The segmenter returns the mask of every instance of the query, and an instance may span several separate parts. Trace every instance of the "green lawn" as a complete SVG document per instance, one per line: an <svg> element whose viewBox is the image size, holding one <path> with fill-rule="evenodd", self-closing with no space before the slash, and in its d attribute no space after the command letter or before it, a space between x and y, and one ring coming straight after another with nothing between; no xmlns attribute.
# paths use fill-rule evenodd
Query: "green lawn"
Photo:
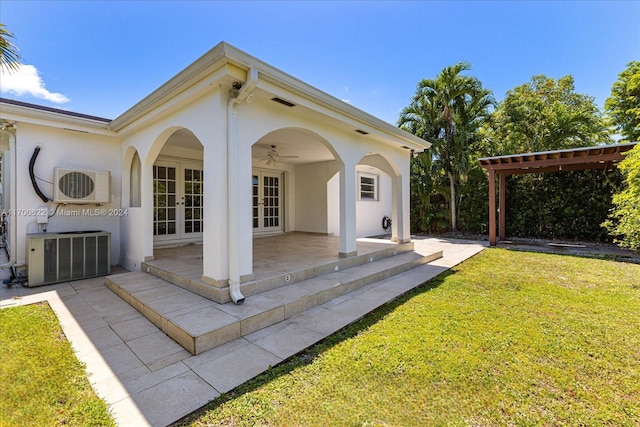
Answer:
<svg viewBox="0 0 640 427"><path fill-rule="evenodd" d="M89 384L84 367L76 358L70 345L63 333L55 315L48 305L43 303L4 309L0 310L0 426L110 426L115 425L108 412L106 403L95 395Z"/></svg>
<svg viewBox="0 0 640 427"><path fill-rule="evenodd" d="M334 335L313 348L218 399L179 424L184 425L243 425L313 426L340 425L460 426L529 425L639 426L640 414L640 266L603 260L489 249Z"/></svg>

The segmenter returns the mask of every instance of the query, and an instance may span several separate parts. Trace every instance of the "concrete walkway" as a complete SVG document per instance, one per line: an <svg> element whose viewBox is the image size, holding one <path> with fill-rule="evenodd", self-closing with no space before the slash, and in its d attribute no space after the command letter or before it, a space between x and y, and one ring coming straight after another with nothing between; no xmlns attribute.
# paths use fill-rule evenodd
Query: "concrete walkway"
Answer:
<svg viewBox="0 0 640 427"><path fill-rule="evenodd" d="M433 262L367 286L301 313L284 321L195 356L185 350L124 301L104 286L103 277L35 288L7 287L0 287L0 308L48 301L55 312L79 359L86 364L90 381L99 396L108 403L117 422L122 426L166 426L273 366L319 341L378 307L483 250L486 242L417 237L415 241L415 251L421 254L443 249L443 257Z"/></svg>

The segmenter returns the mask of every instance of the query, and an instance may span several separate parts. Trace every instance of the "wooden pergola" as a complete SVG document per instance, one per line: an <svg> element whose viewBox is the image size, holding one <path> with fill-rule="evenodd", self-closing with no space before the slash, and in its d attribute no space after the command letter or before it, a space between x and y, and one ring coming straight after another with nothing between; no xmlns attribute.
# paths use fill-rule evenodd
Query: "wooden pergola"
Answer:
<svg viewBox="0 0 640 427"><path fill-rule="evenodd" d="M608 169L616 167L617 163L623 159L623 153L632 149L638 142L631 143L562 150L511 155L483 158L479 159L480 166L489 171L489 238L491 247L496 245L496 202L495 179L496 173L499 177L499 239L504 241L506 233L506 176L511 175L594 169Z"/></svg>

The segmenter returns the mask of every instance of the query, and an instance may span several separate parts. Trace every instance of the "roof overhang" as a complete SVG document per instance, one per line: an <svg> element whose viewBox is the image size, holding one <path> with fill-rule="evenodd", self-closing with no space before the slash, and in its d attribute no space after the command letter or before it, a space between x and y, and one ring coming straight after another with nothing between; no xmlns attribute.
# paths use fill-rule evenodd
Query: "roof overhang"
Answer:
<svg viewBox="0 0 640 427"><path fill-rule="evenodd" d="M638 142L621 144L606 145L591 147L521 154L483 158L479 159L480 166L487 170L492 170L499 174L519 174L553 172L561 171L611 168L624 158L623 153L632 149Z"/></svg>
<svg viewBox="0 0 640 427"><path fill-rule="evenodd" d="M326 115L335 119L341 119L354 125L353 131L365 136L378 137L383 140L391 140L405 149L423 150L430 147L430 143L371 115L349 104L315 88L222 41L215 47L113 121L109 126L112 130L119 132L131 127L137 121L166 109L168 104L172 102L179 104L191 96L202 96L203 90L221 83L230 85L235 81L245 81L249 69L255 69L258 73L258 79L264 81L264 85L257 84L264 89L270 86L276 86L307 101L306 106L313 106Z"/></svg>
<svg viewBox="0 0 640 427"><path fill-rule="evenodd" d="M67 130L113 136L115 134L108 127L110 119L87 115L68 111L4 98L0 98L0 119L9 122L23 122L59 128Z"/></svg>

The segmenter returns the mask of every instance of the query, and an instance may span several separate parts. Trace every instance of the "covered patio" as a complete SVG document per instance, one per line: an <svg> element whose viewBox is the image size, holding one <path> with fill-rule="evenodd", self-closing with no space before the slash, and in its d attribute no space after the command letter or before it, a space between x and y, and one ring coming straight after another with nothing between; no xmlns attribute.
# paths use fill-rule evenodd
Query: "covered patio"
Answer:
<svg viewBox="0 0 640 427"><path fill-rule="evenodd" d="M261 266L261 262L252 262L254 237L299 232L337 236L339 244L333 251L346 259L360 255L356 238L383 232L382 220L386 218L392 241L409 242L409 154L411 149L422 151L431 145L426 141L372 116L297 79L225 43L221 42L163 86L109 123L109 128L122 139L122 198L127 207L127 215L119 218L123 238L121 264L130 271L151 269L162 247L202 242L201 269L194 274L215 293L224 288L236 304L243 304L246 295L238 288L261 275L252 268Z"/></svg>
<svg viewBox="0 0 640 427"><path fill-rule="evenodd" d="M496 173L499 178L499 205L498 209L499 215L499 230L498 239L503 241L506 237L506 177L510 175L570 171L592 169L608 169L615 168L624 157L624 153L632 149L638 142L631 143L541 152L481 158L479 162L481 167L488 171L489 175L489 239L491 247L497 244L496 233Z"/></svg>

